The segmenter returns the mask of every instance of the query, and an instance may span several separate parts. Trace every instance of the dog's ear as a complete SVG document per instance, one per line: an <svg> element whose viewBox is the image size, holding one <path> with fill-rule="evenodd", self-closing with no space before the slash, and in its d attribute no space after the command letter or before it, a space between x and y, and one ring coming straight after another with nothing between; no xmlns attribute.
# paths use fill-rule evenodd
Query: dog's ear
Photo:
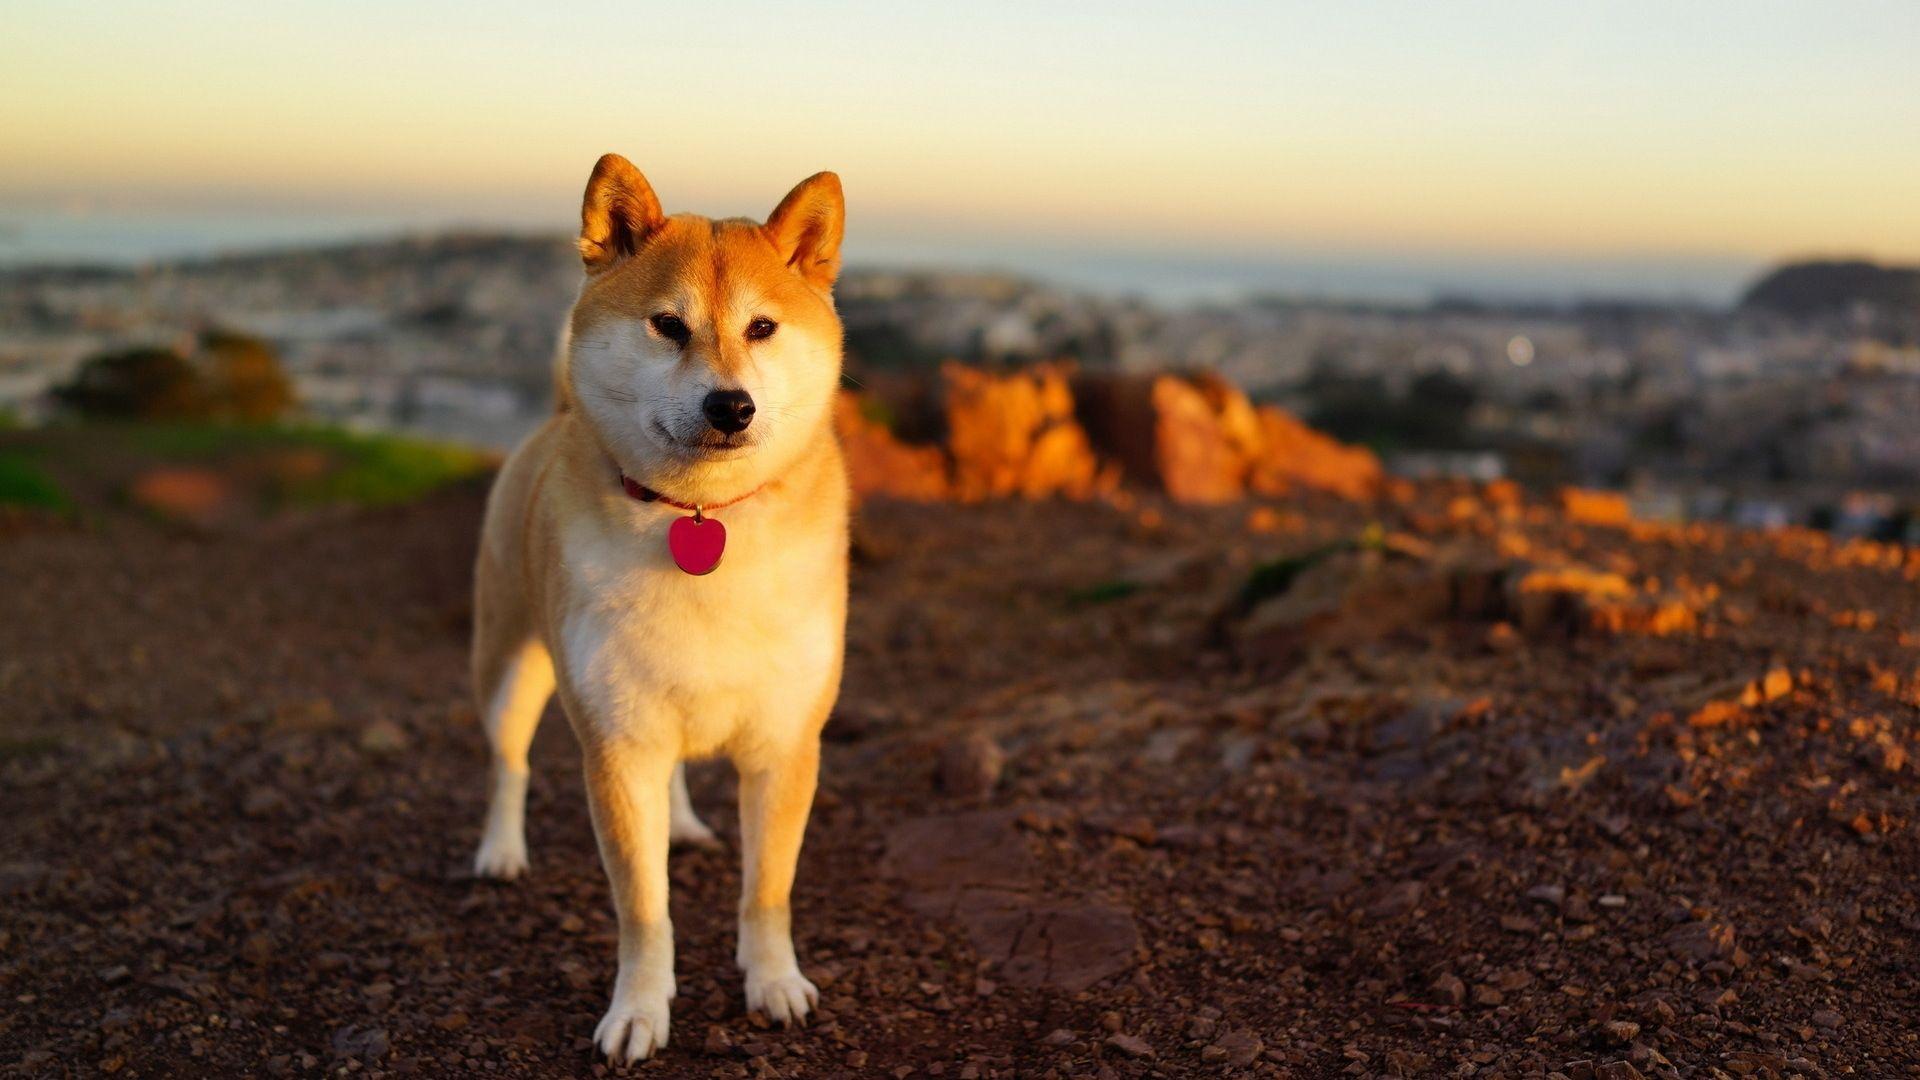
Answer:
<svg viewBox="0 0 1920 1080"><path fill-rule="evenodd" d="M833 172L821 172L801 182L782 201L769 217L765 230L786 263L813 284L824 289L830 289L840 269L840 250L844 227L844 200L840 179Z"/></svg>
<svg viewBox="0 0 1920 1080"><path fill-rule="evenodd" d="M609 153L598 160L587 185L581 212L582 223L578 246L588 272L604 270L622 257L633 254L666 220L656 196L643 174L623 156Z"/></svg>

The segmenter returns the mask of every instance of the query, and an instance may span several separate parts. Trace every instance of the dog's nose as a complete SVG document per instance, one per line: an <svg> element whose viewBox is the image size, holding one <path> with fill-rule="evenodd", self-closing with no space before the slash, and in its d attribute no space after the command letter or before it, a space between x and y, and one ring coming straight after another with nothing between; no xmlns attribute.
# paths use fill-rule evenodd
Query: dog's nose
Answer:
<svg viewBox="0 0 1920 1080"><path fill-rule="evenodd" d="M755 407L750 395L745 390L713 390L703 400L703 412L713 428L724 433L733 434L745 430L749 425L755 412Z"/></svg>

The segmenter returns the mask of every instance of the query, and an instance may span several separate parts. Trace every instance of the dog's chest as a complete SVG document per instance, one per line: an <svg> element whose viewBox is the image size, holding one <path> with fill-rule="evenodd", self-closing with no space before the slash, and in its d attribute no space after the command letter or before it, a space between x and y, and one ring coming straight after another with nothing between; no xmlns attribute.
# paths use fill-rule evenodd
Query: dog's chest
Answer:
<svg viewBox="0 0 1920 1080"><path fill-rule="evenodd" d="M797 537L781 544L743 524L731 529L722 564L710 574L696 577L679 570L668 556L664 520L659 527L613 536L582 529L563 540L566 604L555 646L562 671L591 715L584 720L641 738L672 732L690 757L712 753L744 734L775 739L805 724L836 668L842 639L841 606L831 590L844 587L843 568L834 565L831 546Z"/></svg>

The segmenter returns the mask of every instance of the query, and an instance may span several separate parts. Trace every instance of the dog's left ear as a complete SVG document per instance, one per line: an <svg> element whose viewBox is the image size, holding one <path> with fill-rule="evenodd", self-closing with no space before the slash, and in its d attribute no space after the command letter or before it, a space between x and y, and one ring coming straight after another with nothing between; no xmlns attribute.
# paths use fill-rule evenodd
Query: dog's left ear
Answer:
<svg viewBox="0 0 1920 1080"><path fill-rule="evenodd" d="M844 227L844 199L840 179L833 172L821 172L801 182L782 201L769 217L765 231L789 266L811 283L823 289L831 289L840 268L840 250Z"/></svg>

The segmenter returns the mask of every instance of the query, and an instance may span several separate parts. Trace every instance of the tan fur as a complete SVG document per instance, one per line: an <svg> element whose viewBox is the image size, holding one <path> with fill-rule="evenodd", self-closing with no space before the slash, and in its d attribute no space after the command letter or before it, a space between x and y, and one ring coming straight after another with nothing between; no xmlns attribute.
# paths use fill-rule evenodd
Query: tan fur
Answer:
<svg viewBox="0 0 1920 1080"><path fill-rule="evenodd" d="M838 692L845 624L848 490L830 416L839 378L841 329L829 292L837 270L843 210L838 179L825 173L801 183L765 224L663 215L648 183L625 159L608 154L589 179L579 245L588 274L567 326L558 361L559 410L505 463L490 497L476 569L474 687L493 751L492 795L476 872L511 879L528 868L522 823L529 743L548 697L556 690L581 746L592 816L618 916L620 943L612 1003L595 1036L612 1059L635 1061L666 1045L674 980L666 860L671 841L715 842L687 801L681 761L724 754L739 768L743 874L737 958L746 975L748 1006L786 1023L804 1018L818 996L794 958L788 902L818 769L820 732ZM671 563L664 532L685 511L628 497L621 473L680 502L714 504L749 496L711 514L729 530L725 559L711 575L691 577ZM698 400L712 389L750 391L760 410L738 446L700 446ZM681 348L648 323L663 311L681 316L692 338ZM757 316L779 324L771 338L751 342L744 329Z"/></svg>

